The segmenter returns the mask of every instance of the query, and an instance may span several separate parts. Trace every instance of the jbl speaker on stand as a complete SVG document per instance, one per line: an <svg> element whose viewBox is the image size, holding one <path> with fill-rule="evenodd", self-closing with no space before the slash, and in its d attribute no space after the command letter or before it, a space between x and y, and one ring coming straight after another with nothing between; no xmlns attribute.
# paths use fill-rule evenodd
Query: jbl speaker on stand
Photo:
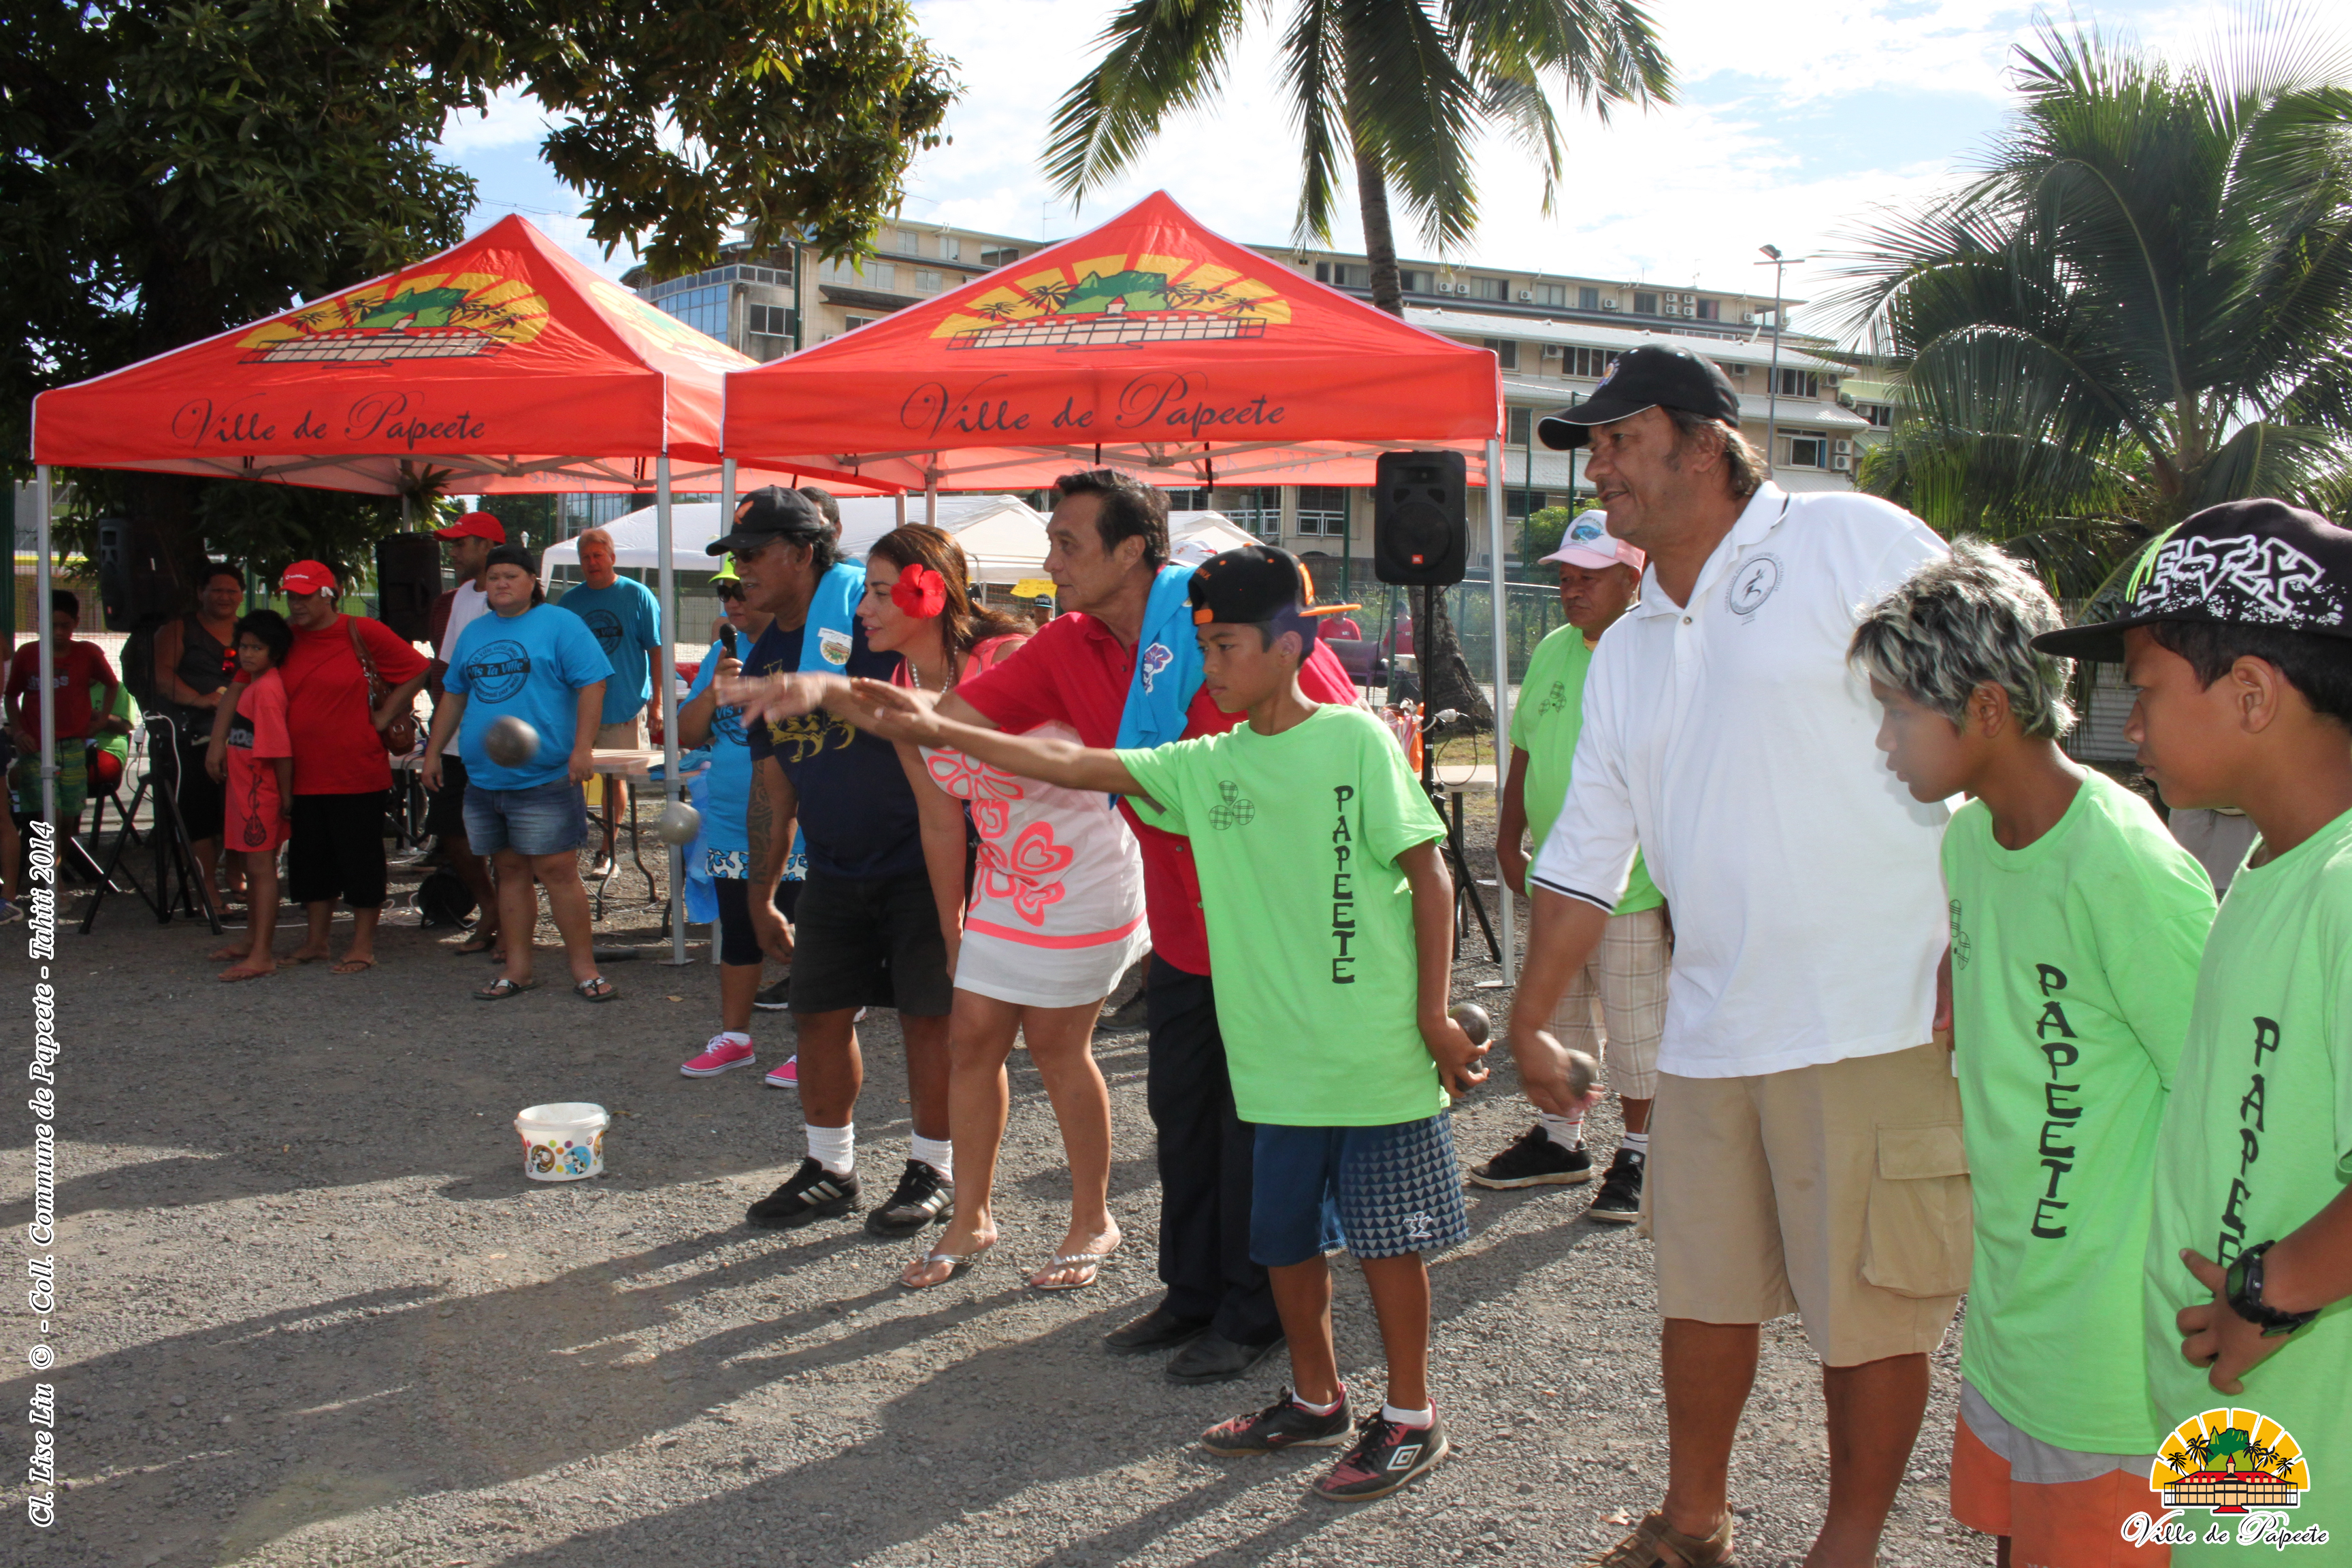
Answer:
<svg viewBox="0 0 2352 1568"><path fill-rule="evenodd" d="M1374 495L1374 573L1382 583L1447 587L1465 579L1467 567L1466 461L1461 453L1446 451L1382 453L1377 459Z"/></svg>
<svg viewBox="0 0 2352 1568"><path fill-rule="evenodd" d="M180 608L176 574L164 556L152 527L120 518L102 518L97 522L99 585L106 631L129 633L161 623ZM47 626L47 606L42 606L40 626Z"/></svg>
<svg viewBox="0 0 2352 1568"><path fill-rule="evenodd" d="M405 532L388 535L376 542L375 556L379 619L404 640L427 641L430 608L442 589L441 543L430 532Z"/></svg>

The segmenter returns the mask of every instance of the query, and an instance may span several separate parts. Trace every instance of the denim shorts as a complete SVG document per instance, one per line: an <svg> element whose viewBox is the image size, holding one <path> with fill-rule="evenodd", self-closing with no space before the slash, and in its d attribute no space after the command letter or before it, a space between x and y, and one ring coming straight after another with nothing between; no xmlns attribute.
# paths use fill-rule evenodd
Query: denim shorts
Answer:
<svg viewBox="0 0 2352 1568"><path fill-rule="evenodd" d="M519 790L494 790L468 782L464 801L465 827L471 852L486 857L506 848L531 858L579 849L586 841L587 819L582 786L561 777L546 784Z"/></svg>
<svg viewBox="0 0 2352 1568"><path fill-rule="evenodd" d="M1342 1245L1360 1258L1377 1258L1438 1250L1466 1239L1470 1231L1447 1112L1401 1124L1353 1127L1255 1126L1249 1255L1259 1265L1277 1268L1307 1261Z"/></svg>

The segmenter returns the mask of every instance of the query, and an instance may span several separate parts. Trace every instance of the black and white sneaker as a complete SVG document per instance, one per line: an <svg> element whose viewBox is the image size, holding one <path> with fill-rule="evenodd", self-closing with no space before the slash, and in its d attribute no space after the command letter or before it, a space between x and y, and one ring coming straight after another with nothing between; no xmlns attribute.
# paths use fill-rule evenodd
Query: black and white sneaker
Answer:
<svg viewBox="0 0 2352 1568"><path fill-rule="evenodd" d="M1491 1161L1470 1170L1468 1178L1476 1184L1493 1189L1514 1189L1543 1184L1578 1184L1591 1180L1593 1160L1581 1145L1573 1150L1561 1149L1539 1122Z"/></svg>
<svg viewBox="0 0 2352 1568"><path fill-rule="evenodd" d="M1610 1224L1631 1224L1639 1220L1645 1160L1645 1153L1620 1147L1603 1178L1602 1183L1585 1217Z"/></svg>
<svg viewBox="0 0 2352 1568"><path fill-rule="evenodd" d="M755 995L754 1005L761 1010L782 1011L789 1008L790 978L788 973L785 977L760 990Z"/></svg>
<svg viewBox="0 0 2352 1568"><path fill-rule="evenodd" d="M1314 1487L1316 1494L1330 1501L1348 1502L1369 1500L1391 1494L1429 1471L1450 1456L1450 1444L1433 1411L1431 1426L1415 1427L1400 1426L1378 1413L1363 1423L1356 1446Z"/></svg>
<svg viewBox="0 0 2352 1568"><path fill-rule="evenodd" d="M1291 1390L1286 1388L1281 1398L1263 1410L1234 1417L1211 1428L1200 1439L1209 1452L1228 1456L1254 1455L1297 1447L1338 1447L1349 1441L1354 1426L1344 1397L1330 1415L1318 1415L1297 1403Z"/></svg>
<svg viewBox="0 0 2352 1568"><path fill-rule="evenodd" d="M748 1224L759 1228L798 1228L819 1217L832 1218L845 1215L856 1209L860 1188L856 1173L836 1176L814 1158L805 1158L793 1176L766 1197L750 1205L746 1216Z"/></svg>
<svg viewBox="0 0 2352 1568"><path fill-rule="evenodd" d="M953 1182L923 1161L908 1160L896 1190L888 1201L869 1215L865 1226L870 1234L890 1237L911 1235L943 1218L953 1206Z"/></svg>

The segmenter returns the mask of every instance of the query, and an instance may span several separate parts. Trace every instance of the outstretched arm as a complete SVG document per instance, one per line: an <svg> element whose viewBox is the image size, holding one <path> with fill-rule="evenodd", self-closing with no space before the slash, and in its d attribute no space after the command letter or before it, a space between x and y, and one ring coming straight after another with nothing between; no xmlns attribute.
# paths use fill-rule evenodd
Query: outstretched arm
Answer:
<svg viewBox="0 0 2352 1568"><path fill-rule="evenodd" d="M897 742L954 748L982 761L1020 775L1075 789L1133 795L1146 794L1112 750L1089 748L1057 739L1017 736L946 719L915 692L862 678L852 682L851 705L859 725Z"/></svg>

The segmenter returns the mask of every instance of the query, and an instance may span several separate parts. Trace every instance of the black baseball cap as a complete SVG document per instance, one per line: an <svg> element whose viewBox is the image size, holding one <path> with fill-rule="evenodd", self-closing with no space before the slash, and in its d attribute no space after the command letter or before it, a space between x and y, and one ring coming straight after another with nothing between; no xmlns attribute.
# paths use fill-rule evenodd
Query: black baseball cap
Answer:
<svg viewBox="0 0 2352 1568"><path fill-rule="evenodd" d="M1710 361L1682 348L1646 344L1623 353L1585 401L1539 420L1538 433L1544 445L1559 451L1586 445L1591 426L1626 418L1654 406L1676 409L1723 421L1737 428L1740 415L1739 397L1722 371Z"/></svg>
<svg viewBox="0 0 2352 1568"><path fill-rule="evenodd" d="M818 506L799 490L771 485L751 492L739 505L739 515L729 532L705 545L707 555L752 552L775 537L802 543L833 536Z"/></svg>
<svg viewBox="0 0 2352 1568"><path fill-rule="evenodd" d="M2129 606L2122 616L2035 636L2031 641L2037 650L2062 657L2113 662L2125 658L2123 631L2162 620L2266 626L2286 630L2352 638L2352 532L2310 511L2272 498L2224 502L2194 514L2154 539L2142 552L2125 586Z"/></svg>
<svg viewBox="0 0 2352 1568"><path fill-rule="evenodd" d="M1355 605L1314 605L1311 574L1298 559L1277 546L1251 545L1222 552L1197 566L1191 578L1188 594L1195 624L1221 623L1258 625L1275 622L1288 615L1315 617L1360 607Z"/></svg>

